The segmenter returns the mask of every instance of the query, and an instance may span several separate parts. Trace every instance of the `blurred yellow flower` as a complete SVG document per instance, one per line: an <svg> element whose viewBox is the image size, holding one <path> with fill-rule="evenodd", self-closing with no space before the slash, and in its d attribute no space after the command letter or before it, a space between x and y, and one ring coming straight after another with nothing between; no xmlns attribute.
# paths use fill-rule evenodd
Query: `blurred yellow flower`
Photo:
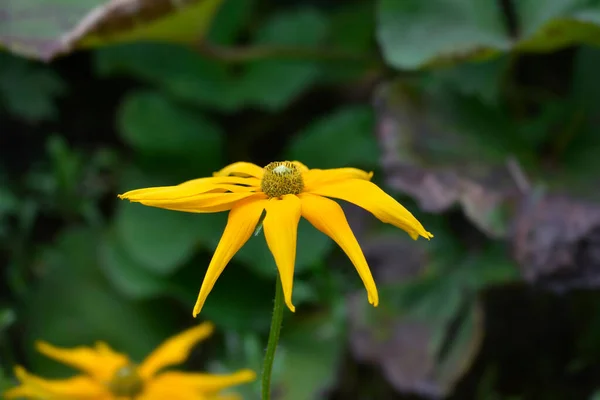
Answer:
<svg viewBox="0 0 600 400"><path fill-rule="evenodd" d="M207 297L226 265L251 236L266 211L263 223L265 237L280 274L286 304L291 311L295 311L292 301L293 276L296 252L297 226L301 216L308 220L313 226L333 239L346 253L356 268L365 286L370 304L378 305L378 293L366 260L340 206L326 197L344 200L366 209L379 219L407 231L413 239L433 237L408 210L370 181L372 174L355 168L311 169L297 161L271 162L264 169L252 163L242 162L234 163L215 173L213 177L195 179L175 186L157 187L133 190L118 196L122 199L171 210L199 213L230 211L227 225L208 268L193 311L194 317L200 312Z"/></svg>
<svg viewBox="0 0 600 400"><path fill-rule="evenodd" d="M231 374L221 375L175 371L163 371L164 368L184 362L195 344L209 336L213 330L213 325L206 322L168 339L155 350L139 365L134 364L126 355L116 352L105 343L99 342L93 347L78 347L71 349L57 348L45 342L37 342L37 349L43 354L82 371L84 374L67 379L53 380L44 379L28 373L24 368L17 366L14 371L21 385L4 392L5 399L70 400L226 400L240 399L236 394L220 394L220 391L228 387L255 380L255 373L250 370L241 370Z"/></svg>

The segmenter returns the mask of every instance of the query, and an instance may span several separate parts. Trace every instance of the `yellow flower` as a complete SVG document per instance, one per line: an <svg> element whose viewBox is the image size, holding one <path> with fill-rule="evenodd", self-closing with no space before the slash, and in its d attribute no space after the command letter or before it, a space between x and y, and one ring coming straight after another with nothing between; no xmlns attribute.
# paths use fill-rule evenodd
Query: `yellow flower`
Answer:
<svg viewBox="0 0 600 400"><path fill-rule="evenodd" d="M194 317L200 312L207 297L226 265L251 236L265 211L263 226L267 244L274 257L282 283L286 305L291 311L295 311L292 301L293 276L296 252L297 226L301 216L308 220L313 226L330 237L342 248L356 268L366 288L370 304L378 305L378 293L366 260L340 206L327 197L344 200L366 209L379 219L407 231L413 239L433 237L408 210L370 181L372 174L355 168L311 169L297 161L273 162L262 168L252 163L242 162L234 163L215 173L213 177L196 179L174 186L158 187L133 190L118 196L122 199L171 210L199 213L230 211L227 225L208 268L193 311Z"/></svg>
<svg viewBox="0 0 600 400"><path fill-rule="evenodd" d="M48 380L29 374L24 368L17 366L14 370L20 385L3 393L6 399L22 398L44 400L207 400L228 400L239 399L236 395L218 393L225 388L254 380L256 374L250 370L242 370L226 375L216 375L204 373L191 373L176 371L163 371L164 368L184 362L195 344L209 336L213 330L213 325L206 322L168 339L154 351L139 365L134 365L127 356L114 351L105 343L99 342L93 347L78 347L71 349L57 348L45 342L37 342L37 349L43 354L82 371L83 374L68 379Z"/></svg>

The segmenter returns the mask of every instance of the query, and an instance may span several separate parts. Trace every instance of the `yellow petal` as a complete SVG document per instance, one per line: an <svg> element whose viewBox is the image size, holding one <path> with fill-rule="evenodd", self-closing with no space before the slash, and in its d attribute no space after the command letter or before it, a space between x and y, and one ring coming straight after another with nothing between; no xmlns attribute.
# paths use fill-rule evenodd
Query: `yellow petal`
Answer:
<svg viewBox="0 0 600 400"><path fill-rule="evenodd" d="M226 211L231 209L240 201L251 197L262 198L266 198L265 194L259 193L208 193L179 199L165 200L146 200L140 201L140 203L149 206L179 211L198 213L208 213Z"/></svg>
<svg viewBox="0 0 600 400"><path fill-rule="evenodd" d="M263 194L263 198L253 198L241 201L230 211L226 228L214 253L204 278L193 312L194 317L200 312L208 295L212 289L216 281L227 264L235 254L246 242L250 238L254 231L264 209L268 201Z"/></svg>
<svg viewBox="0 0 600 400"><path fill-rule="evenodd" d="M294 195L286 195L281 199L274 198L269 200L266 209L266 216L263 223L265 237L269 248L275 260L279 273L283 289L286 304L293 313L296 310L292 303L293 276L294 272L296 254L297 232L301 211L301 203L299 198Z"/></svg>
<svg viewBox="0 0 600 400"><path fill-rule="evenodd" d="M101 382L108 382L112 377L115 371L129 363L128 357L114 351L107 345L101 342L98 343L96 349L81 346L70 349L59 348L42 341L36 343L37 350L46 356L56 360L85 372L92 377Z"/></svg>
<svg viewBox="0 0 600 400"><path fill-rule="evenodd" d="M209 321L182 332L170 338L163 343L149 355L139 367L138 372L143 379L149 379L153 376L160 370L165 367L180 364L187 359L191 350L198 342L203 340L212 334L214 327Z"/></svg>
<svg viewBox="0 0 600 400"><path fill-rule="evenodd" d="M245 369L229 374L188 373L173 371L168 371L160 374L152 380L148 388L148 392L165 388L180 388L184 390L192 389L200 394L211 395L217 394L220 391L230 387L253 381L256 377L255 371Z"/></svg>
<svg viewBox="0 0 600 400"><path fill-rule="evenodd" d="M406 231L410 234L413 239L417 239L419 235L429 239L433 237L432 233L427 232L418 220L405 208L376 185L369 181L356 179L351 179L343 181L335 182L322 185L311 189L310 193L339 199L347 201L367 210L383 222L389 223Z"/></svg>
<svg viewBox="0 0 600 400"><path fill-rule="evenodd" d="M127 199L131 201L156 200L171 200L184 198L217 190L226 190L238 192L245 192L257 188L260 184L260 180L253 178L231 177L210 177L191 180L174 186L162 186L138 189L129 191L119 196L122 199Z"/></svg>
<svg viewBox="0 0 600 400"><path fill-rule="evenodd" d="M349 179L355 179L370 180L373 175L373 173L354 168L337 168L335 169L312 169L304 173L303 175L305 186L305 190L308 191L311 189L323 184L337 181L341 181Z"/></svg>
<svg viewBox="0 0 600 400"><path fill-rule="evenodd" d="M369 303L377 306L379 301L377 289L368 265L360 246L353 233L349 225L342 209L335 201L319 196L308 194L301 194L300 197L302 205L302 216L308 220L313 226L330 237L340 246L350 259L354 265L367 291Z"/></svg>
<svg viewBox="0 0 600 400"><path fill-rule="evenodd" d="M296 165L296 166L300 171L301 172L307 172L309 169L306 165L298 161L292 161L292 163Z"/></svg>
<svg viewBox="0 0 600 400"><path fill-rule="evenodd" d="M264 169L256 164L245 162L237 162L227 166L219 171L215 172L213 176L227 176L232 175L251 176L260 179L262 179L264 173Z"/></svg>
<svg viewBox="0 0 600 400"><path fill-rule="evenodd" d="M49 380L38 377L29 373L19 365L15 369L15 375L22 384L5 392L3 398L8 399L28 398L29 399L41 399L82 400L100 400L109 398L110 395L103 385L86 376L78 376L66 379Z"/></svg>

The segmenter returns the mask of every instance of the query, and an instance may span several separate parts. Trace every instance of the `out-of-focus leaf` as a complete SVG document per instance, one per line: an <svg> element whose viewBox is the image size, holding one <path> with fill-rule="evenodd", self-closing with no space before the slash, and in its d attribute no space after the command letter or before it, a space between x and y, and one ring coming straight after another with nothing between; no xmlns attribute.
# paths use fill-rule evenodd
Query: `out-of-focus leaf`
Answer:
<svg viewBox="0 0 600 400"><path fill-rule="evenodd" d="M600 391L596 391L590 398L589 400L600 400Z"/></svg>
<svg viewBox="0 0 600 400"><path fill-rule="evenodd" d="M142 40L154 40L191 41L196 40L205 33L222 0L187 0L174 2L170 0L126 0L122 1L90 0L18 0L3 4L0 14L0 42L15 52L32 57L49 60L57 56L71 51L78 46L95 46L118 42Z"/></svg>
<svg viewBox="0 0 600 400"><path fill-rule="evenodd" d="M327 45L337 51L343 51L357 56L361 55L365 57L365 61L369 58L376 61L375 34L375 5L371 2L348 2L335 8L329 16L331 25ZM372 67L368 62L349 62L345 60L327 60L323 62L322 82L338 85L343 85L349 81L364 80ZM352 85L348 87L354 89Z"/></svg>
<svg viewBox="0 0 600 400"><path fill-rule="evenodd" d="M226 267L213 288L199 316L211 320L221 329L239 332L267 332L272 314L273 298L275 291L275 279L266 279L245 269L240 265L233 262ZM208 259L203 264L193 260L169 279L178 287L182 288L182 295L191 313L208 266Z"/></svg>
<svg viewBox="0 0 600 400"><path fill-rule="evenodd" d="M255 5L255 0L226 0L219 9L211 25L206 38L210 43L227 44L232 44L239 34L245 22L250 19L252 13L252 9Z"/></svg>
<svg viewBox="0 0 600 400"><path fill-rule="evenodd" d="M155 317L161 312L154 307L150 312L140 304L131 303L110 290L98 269L95 257L96 247L102 237L90 230L71 230L61 236L56 246L47 250L41 257L43 276L26 302L28 306L22 314L26 320L24 342L31 367L37 373L50 376L57 375L57 371L67 371L72 376L72 370L61 367L58 363L43 356L35 351L34 342L39 339L48 341L58 346L92 345L99 340L105 341L118 350L132 355L133 359L139 361L169 334L169 316L161 313L161 318Z"/></svg>
<svg viewBox="0 0 600 400"><path fill-rule="evenodd" d="M65 93L65 84L55 72L42 65L37 65L32 62L18 58L9 54L0 52L0 111L3 107L10 113L32 123L40 122L55 118L58 111L55 104L56 99Z"/></svg>
<svg viewBox="0 0 600 400"><path fill-rule="evenodd" d="M505 165L506 160L511 154L511 147L517 152L523 143L515 143L506 129L513 126L506 116L494 109L488 109L459 97L453 99L462 104L451 104L450 98L439 98L433 93L424 93L416 97L411 95L409 90L391 86L387 86L380 91L376 100L378 115L378 135L383 151L382 162L388 185L414 197L423 209L432 212L443 212L458 203L471 221L484 232L492 237L501 237L505 235L508 227L507 209L512 205L511 201L518 196L518 191Z"/></svg>
<svg viewBox="0 0 600 400"><path fill-rule="evenodd" d="M446 68L435 69L431 71L432 78L446 85L453 90L468 96L475 96L488 104L496 104L499 98L501 88L503 84L503 78L508 67L510 61L508 57L504 56L485 61L460 63Z"/></svg>
<svg viewBox="0 0 600 400"><path fill-rule="evenodd" d="M331 239L314 228L308 221L301 219L298 228L298 233L296 257L295 272L301 273L317 266L318 262L324 258L332 248L333 244ZM278 273L273 257L268 248L263 234L259 234L257 237L252 237L236 255L236 259L248 265L253 271L266 277L275 277Z"/></svg>
<svg viewBox="0 0 600 400"><path fill-rule="evenodd" d="M299 133L293 138L289 148L289 158L301 160L312 168L337 168L345 166L357 166L367 168L373 168L377 166L379 157L379 150L374 131L374 116L370 107L362 106L354 106L341 109L313 123L305 130Z"/></svg>
<svg viewBox="0 0 600 400"><path fill-rule="evenodd" d="M478 291L490 285L504 284L518 279L517 268L508 258L502 246L490 245L478 253L465 254L457 242L441 233L435 236L442 240L429 255L428 274L408 281L404 280L380 285L380 306L374 310L365 302L360 293L350 299L351 347L356 356L361 360L379 365L387 379L397 390L411 392L426 396L440 397L448 394L473 361L480 346L483 333L483 311L477 297Z"/></svg>
<svg viewBox="0 0 600 400"><path fill-rule="evenodd" d="M11 308L4 308L0 309L0 333L10 327L16 320L16 316L15 311Z"/></svg>
<svg viewBox="0 0 600 400"><path fill-rule="evenodd" d="M515 9L521 29L521 40L516 46L517 50L528 51L549 51L575 44L582 43L600 45L600 3L596 0L546 0L542 4L535 0L521 0L514 3Z"/></svg>
<svg viewBox="0 0 600 400"><path fill-rule="evenodd" d="M208 236L207 231L214 232L214 227L202 223L202 215L166 210L123 202L119 205L115 219L117 237L121 244L123 249L135 262L157 274L166 275L171 273L191 258L199 241L199 238Z"/></svg>
<svg viewBox="0 0 600 400"><path fill-rule="evenodd" d="M380 0L378 6L378 39L387 62L394 67L406 69L414 69L436 62L478 58L482 59L495 55L501 50L508 49L510 44L503 22L502 10L499 2L474 0L435 0L431 1L409 0L405 1L387 0Z"/></svg>
<svg viewBox="0 0 600 400"><path fill-rule="evenodd" d="M378 11L378 39L387 62L397 68L414 69L442 63L454 63L464 60L480 60L508 52L548 52L576 44L600 45L600 5L597 0L522 0L508 3L516 15L518 37L511 37L499 2L471 0L439 0L424 2L417 0L399 2L394 0L380 0Z"/></svg>
<svg viewBox="0 0 600 400"><path fill-rule="evenodd" d="M295 324L284 331L278 352L281 362L279 370L275 375L277 391L281 393L282 398L294 400L320 399L325 397L324 393L335 381L336 373L341 361L344 341L343 332L337 324L335 319L328 314L311 316L304 320Z"/></svg>
<svg viewBox="0 0 600 400"><path fill-rule="evenodd" d="M18 200L16 196L10 191L8 187L2 185L0 188L0 219L5 215L13 212L17 210Z"/></svg>
<svg viewBox="0 0 600 400"><path fill-rule="evenodd" d="M559 195L533 193L523 199L520 209L515 219L514 233L511 242L514 257L520 264L524 278L529 281L539 283L561 292L573 288L597 288L600 284L600 255L598 251L600 244L600 208L597 204Z"/></svg>
<svg viewBox="0 0 600 400"><path fill-rule="evenodd" d="M220 166L215 162L219 157L223 144L222 130L219 126L200 114L178 106L158 93L146 92L134 92L124 100L119 113L119 127L124 140L141 153L149 155L182 158L193 163L194 169L200 173L215 170Z"/></svg>
<svg viewBox="0 0 600 400"><path fill-rule="evenodd" d="M239 83L241 91L246 102L273 111L280 110L309 87L319 77L320 71L318 62L299 60L267 60L253 61L248 64L244 75ZM313 9L298 9L300 10L283 12L272 17L263 24L258 31L252 43L258 46L280 46L311 49L320 45L326 37L328 29L327 20L324 15Z"/></svg>
<svg viewBox="0 0 600 400"><path fill-rule="evenodd" d="M191 104L210 107L220 110L231 111L240 106L241 102L238 88L225 64L206 59L190 48L174 44L158 43L133 43L99 49L95 53L96 69L101 76L109 76L127 74L154 84L174 97Z"/></svg>
<svg viewBox="0 0 600 400"><path fill-rule="evenodd" d="M136 299L150 298L157 295L166 294L174 294L177 290L165 277L155 273L153 270L141 265L130 257L124 250L121 243L117 239L114 234L108 233L99 245L99 265L108 279L118 291L131 298Z"/></svg>

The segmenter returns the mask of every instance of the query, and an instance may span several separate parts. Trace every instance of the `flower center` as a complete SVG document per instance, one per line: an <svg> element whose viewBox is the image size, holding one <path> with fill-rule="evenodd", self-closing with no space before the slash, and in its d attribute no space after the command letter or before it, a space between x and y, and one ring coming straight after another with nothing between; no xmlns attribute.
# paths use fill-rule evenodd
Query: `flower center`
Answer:
<svg viewBox="0 0 600 400"><path fill-rule="evenodd" d="M265 172L261 182L261 188L264 193L271 198L278 197L289 194L300 194L304 188L304 183L301 171L291 162L285 161L283 162L271 162L264 168Z"/></svg>
<svg viewBox="0 0 600 400"><path fill-rule="evenodd" d="M117 370L109 383L110 390L115 397L125 397L132 398L140 394L143 390L144 382L134 365L130 364L122 367Z"/></svg>

